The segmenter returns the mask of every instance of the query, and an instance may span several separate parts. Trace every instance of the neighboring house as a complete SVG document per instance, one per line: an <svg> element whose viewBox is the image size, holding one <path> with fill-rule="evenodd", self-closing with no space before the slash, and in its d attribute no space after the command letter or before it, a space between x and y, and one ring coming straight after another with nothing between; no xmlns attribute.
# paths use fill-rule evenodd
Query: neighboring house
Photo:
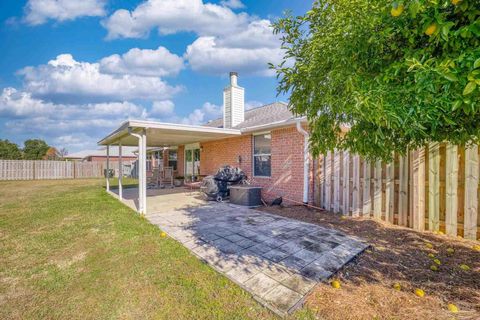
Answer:
<svg viewBox="0 0 480 320"><path fill-rule="evenodd" d="M223 165L237 166L244 170L253 184L264 187L264 198L271 199L280 196L299 202L313 202L313 167L308 150L308 135L305 117L297 117L288 110L287 103L277 102L246 111L244 109L244 89L237 85L237 74L232 72L230 76L230 84L224 90L224 113L223 118L212 121L202 126L185 125L146 121L126 121L116 130L100 141L99 145L135 145L153 147L177 147L177 167L179 175L213 175ZM140 158L146 158L140 151Z"/></svg>
<svg viewBox="0 0 480 320"><path fill-rule="evenodd" d="M94 150L86 150L66 155L64 159L73 161L94 162L106 162L107 158L107 149L105 148ZM128 162L137 160L137 155L134 153L137 148L131 147L122 147L122 158L124 162ZM110 148L109 155L110 161L114 162L118 162L119 156L119 148Z"/></svg>

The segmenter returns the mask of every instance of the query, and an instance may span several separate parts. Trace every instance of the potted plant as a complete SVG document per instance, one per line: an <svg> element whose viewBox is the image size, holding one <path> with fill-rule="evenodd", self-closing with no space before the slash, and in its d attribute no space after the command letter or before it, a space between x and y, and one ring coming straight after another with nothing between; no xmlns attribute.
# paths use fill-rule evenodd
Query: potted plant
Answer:
<svg viewBox="0 0 480 320"><path fill-rule="evenodd" d="M177 187L179 187L183 185L184 181L184 177L182 176L176 176L174 179L174 185Z"/></svg>

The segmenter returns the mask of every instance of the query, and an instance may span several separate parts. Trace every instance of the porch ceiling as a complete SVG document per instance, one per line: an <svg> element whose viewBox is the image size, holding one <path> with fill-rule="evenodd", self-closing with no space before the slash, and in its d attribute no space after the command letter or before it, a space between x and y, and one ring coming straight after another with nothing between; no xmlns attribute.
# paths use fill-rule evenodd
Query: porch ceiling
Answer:
<svg viewBox="0 0 480 320"><path fill-rule="evenodd" d="M215 128L199 126L174 124L148 121L125 121L120 127L98 142L99 145L117 145L121 142L123 146L138 146L138 139L129 134L129 127L134 132L146 131L148 147L154 147L173 146L187 144L197 142L201 142L225 138L237 136L241 134L241 130L233 129Z"/></svg>

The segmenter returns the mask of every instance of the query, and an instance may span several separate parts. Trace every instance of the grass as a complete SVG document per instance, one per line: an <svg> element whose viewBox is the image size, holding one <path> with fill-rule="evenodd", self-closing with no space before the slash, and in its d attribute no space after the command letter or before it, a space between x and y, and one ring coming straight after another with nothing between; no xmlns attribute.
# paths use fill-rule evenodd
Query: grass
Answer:
<svg viewBox="0 0 480 320"><path fill-rule="evenodd" d="M116 318L167 319L275 319L275 315L261 306L244 291L190 254L188 250L170 238L162 238L158 229L106 193L100 180L64 180L56 181L0 182L0 319L112 319ZM302 310L294 317L305 318L311 316L307 310Z"/></svg>
<svg viewBox="0 0 480 320"><path fill-rule="evenodd" d="M322 284L316 287L307 299L307 305L319 318L333 320L364 319L480 319L480 252L473 249L479 242L454 238L438 234L417 232L411 229L395 226L365 218L343 218L339 215L323 211L311 210L301 206L287 208L271 207L261 209L277 214L336 229L348 234L360 237L368 242L373 247L346 266L335 277L341 282L341 289L334 289L328 284ZM459 313L453 313L448 310L448 303L454 303L459 308ZM422 299L413 293L416 288L422 288L426 294ZM438 271L433 271L429 268L435 264L434 259L439 259ZM470 270L463 270L459 267L463 264L469 265ZM400 284L401 290L393 289L396 283Z"/></svg>

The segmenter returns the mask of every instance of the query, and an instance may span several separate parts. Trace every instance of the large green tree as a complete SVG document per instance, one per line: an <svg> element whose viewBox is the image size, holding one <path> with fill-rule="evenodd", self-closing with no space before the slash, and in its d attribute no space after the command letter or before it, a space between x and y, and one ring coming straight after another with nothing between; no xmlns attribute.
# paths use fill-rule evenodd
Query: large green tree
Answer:
<svg viewBox="0 0 480 320"><path fill-rule="evenodd" d="M22 153L17 144L10 142L7 138L6 140L0 139L0 159L6 159L13 160L22 159Z"/></svg>
<svg viewBox="0 0 480 320"><path fill-rule="evenodd" d="M451 142L457 144L478 143L480 136L480 0L408 0L396 2L384 0L317 0L310 11L299 17L287 16L277 21L274 26L275 31L282 35L285 52L284 61L275 67L279 80L279 92L290 93L291 108L294 112L307 116L312 133L311 144L315 154L323 153L334 148L345 149L373 158L389 159L394 151L403 153L409 148L416 148L430 142ZM343 127L350 128L345 134L340 134Z"/></svg>
<svg viewBox="0 0 480 320"><path fill-rule="evenodd" d="M41 160L46 154L49 149L50 148L46 142L40 139L29 139L24 142L24 147L23 151L24 155L24 158L28 160Z"/></svg>

